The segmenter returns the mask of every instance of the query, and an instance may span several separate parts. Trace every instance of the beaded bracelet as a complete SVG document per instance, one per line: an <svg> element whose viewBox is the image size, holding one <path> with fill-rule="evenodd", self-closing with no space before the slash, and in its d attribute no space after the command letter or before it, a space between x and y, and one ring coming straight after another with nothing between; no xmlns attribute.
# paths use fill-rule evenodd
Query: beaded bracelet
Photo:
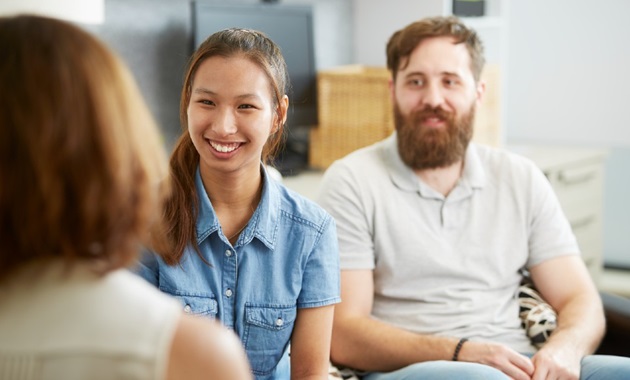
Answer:
<svg viewBox="0 0 630 380"><path fill-rule="evenodd" d="M458 356L461 349L463 345L467 340L468 342L468 338L461 338L457 344L455 348L454 353L452 359L452 361L458 361Z"/></svg>

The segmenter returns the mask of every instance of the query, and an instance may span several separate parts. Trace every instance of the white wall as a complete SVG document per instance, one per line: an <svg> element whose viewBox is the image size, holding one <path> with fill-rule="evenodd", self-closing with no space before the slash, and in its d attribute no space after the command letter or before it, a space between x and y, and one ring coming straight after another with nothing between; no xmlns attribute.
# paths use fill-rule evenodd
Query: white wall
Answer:
<svg viewBox="0 0 630 380"><path fill-rule="evenodd" d="M630 266L630 201L627 196L630 192L630 102L630 26L627 19L630 14L630 2L625 0L576 1L572 0L510 0L506 91L505 98L506 142L562 144L606 148L610 150L606 165L604 221L604 258L609 263Z"/></svg>
<svg viewBox="0 0 630 380"><path fill-rule="evenodd" d="M443 8L442 0L421 1L399 0L353 0L354 44L354 61L361 64L375 66L386 66L386 45L389 38L395 31L416 20L423 17L442 14Z"/></svg>
<svg viewBox="0 0 630 380"><path fill-rule="evenodd" d="M627 19L630 14L630 2L625 0L576 1L572 0L512 0L509 15L509 70L507 80L507 135L509 139L607 146L630 146L630 112L626 112L630 99L630 40L630 24Z"/></svg>
<svg viewBox="0 0 630 380"><path fill-rule="evenodd" d="M280 0L287 4L307 4L313 6L315 38L315 47L316 65L319 70L327 69L333 67L352 63L352 40L353 32L352 23L347 21L352 19L352 2L347 0Z"/></svg>

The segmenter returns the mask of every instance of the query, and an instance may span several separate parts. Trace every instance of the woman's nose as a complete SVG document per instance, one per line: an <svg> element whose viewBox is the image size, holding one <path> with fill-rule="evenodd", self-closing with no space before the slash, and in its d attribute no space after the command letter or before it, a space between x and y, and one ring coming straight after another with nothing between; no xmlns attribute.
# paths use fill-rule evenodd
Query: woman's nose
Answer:
<svg viewBox="0 0 630 380"><path fill-rule="evenodd" d="M234 114L231 110L223 109L218 112L213 122L212 128L220 135L228 135L236 133L237 129L237 125L236 118Z"/></svg>

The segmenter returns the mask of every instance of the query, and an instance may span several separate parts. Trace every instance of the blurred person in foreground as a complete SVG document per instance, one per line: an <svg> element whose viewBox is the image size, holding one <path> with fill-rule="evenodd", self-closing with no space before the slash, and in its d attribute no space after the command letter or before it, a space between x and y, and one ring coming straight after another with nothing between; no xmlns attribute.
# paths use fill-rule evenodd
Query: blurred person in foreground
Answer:
<svg viewBox="0 0 630 380"><path fill-rule="evenodd" d="M215 379L238 380L251 378L249 367L237 338L218 324L184 315L176 300L169 298L124 269L136 260L138 248L150 240L150 230L159 231L163 199L168 194L167 163L156 126L128 69L112 51L96 38L72 24L39 16L22 15L0 18L0 176L0 374L3 379Z"/></svg>
<svg viewBox="0 0 630 380"><path fill-rule="evenodd" d="M605 329L601 300L582 259L574 235L554 193L543 173L529 160L506 151L470 143L475 113L486 87L480 79L484 63L482 43L475 32L454 17L438 17L419 20L394 33L387 44L387 64L392 76L390 85L397 131L385 140L351 154L333 164L325 173L318 202L337 220L341 264L342 302L335 311L331 355L335 363L366 371L365 380L402 379L627 379L630 372L630 359L611 356L593 356ZM534 347L521 324L517 291L523 279L522 270L527 268L536 287L558 314L558 325L542 348Z"/></svg>

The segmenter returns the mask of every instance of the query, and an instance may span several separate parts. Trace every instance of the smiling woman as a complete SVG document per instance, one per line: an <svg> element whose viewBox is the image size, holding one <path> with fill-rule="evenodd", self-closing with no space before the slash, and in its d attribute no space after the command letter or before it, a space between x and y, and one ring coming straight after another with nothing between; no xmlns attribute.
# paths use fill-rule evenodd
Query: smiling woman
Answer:
<svg viewBox="0 0 630 380"><path fill-rule="evenodd" d="M169 246L145 256L136 271L147 280L180 300L182 307L188 312L217 319L238 334L246 350L253 372L257 379L297 379L327 376L334 304L339 302L339 276L336 228L333 219L315 203L286 188L273 178L266 166L281 140L289 102L286 92L289 85L286 65L277 45L261 32L247 29L226 29L209 36L191 57L186 73L181 97L180 114L183 131L171 158L171 172L176 181L174 191L167 204Z"/></svg>
<svg viewBox="0 0 630 380"><path fill-rule="evenodd" d="M214 56L205 60L199 65L192 84L191 97L187 110L188 123L190 137L203 163L200 168L202 178L212 176L212 171L229 172L239 169L258 172L263 149L270 134L278 132L284 122L288 105L288 99L285 95L278 102L270 97L270 84L265 73L257 64L242 56L229 57ZM207 193L213 189L206 188ZM223 228L231 227L224 224ZM247 219L252 215L246 215Z"/></svg>

